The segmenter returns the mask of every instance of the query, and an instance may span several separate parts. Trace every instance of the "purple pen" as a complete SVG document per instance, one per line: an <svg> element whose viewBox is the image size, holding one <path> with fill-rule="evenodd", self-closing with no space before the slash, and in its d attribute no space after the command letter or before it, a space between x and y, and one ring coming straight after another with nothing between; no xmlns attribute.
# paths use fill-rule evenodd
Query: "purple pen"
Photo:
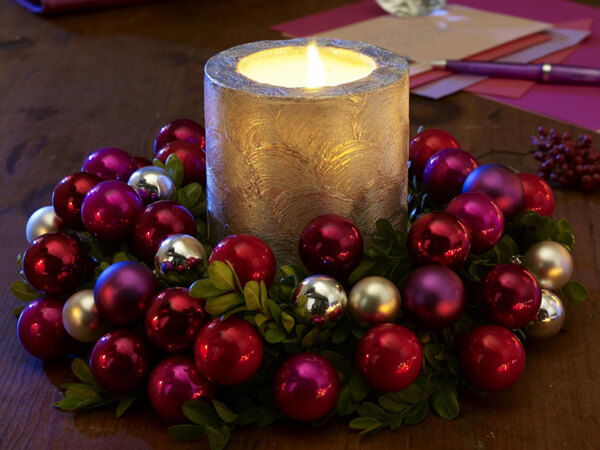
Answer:
<svg viewBox="0 0 600 450"><path fill-rule="evenodd" d="M434 67L447 70L453 72L501 78L509 78L533 80L549 83L600 85L600 69L596 68L543 63L539 64L506 63L500 62L465 61L455 60L437 60L427 63Z"/></svg>

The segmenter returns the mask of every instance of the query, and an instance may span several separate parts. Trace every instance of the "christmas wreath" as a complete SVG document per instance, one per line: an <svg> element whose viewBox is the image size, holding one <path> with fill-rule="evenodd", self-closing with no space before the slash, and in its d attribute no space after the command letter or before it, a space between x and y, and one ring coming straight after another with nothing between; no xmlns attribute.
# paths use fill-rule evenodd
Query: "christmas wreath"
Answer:
<svg viewBox="0 0 600 450"><path fill-rule="evenodd" d="M26 232L30 244L18 262L24 280L13 282L12 291L25 304L16 308L18 336L25 350L40 359L76 356L70 365L77 382L62 385L65 397L53 405L64 411L78 412L113 404L119 417L145 392L155 412L171 424L168 434L180 440L206 436L211 449L223 449L233 428L248 425L266 426L280 419L323 424L336 415L349 417L349 426L364 433L420 423L430 411L450 421L459 414L459 390L498 391L515 383L525 368L524 338L548 338L560 330L565 318L563 300L577 304L587 298L586 287L571 279L574 237L567 219L552 220L554 201L551 186L538 175L520 173L500 164L481 165L448 134L439 130L423 130L410 142L409 230L394 229L388 221L379 219L366 247L358 227L343 217L330 214L314 218L299 237L299 254L304 266L286 265L276 271L275 258L267 243L252 235L230 235L211 249L207 243L206 222L204 128L183 118L163 127L155 140L155 164L116 148L103 148L89 155L79 172L62 179L53 190L52 205L38 210L28 220ZM562 159L595 158L589 137L579 138L584 150L542 129L535 140L542 175L566 185L569 168L551 167L545 159L573 152ZM583 182L589 188L595 167Z"/></svg>

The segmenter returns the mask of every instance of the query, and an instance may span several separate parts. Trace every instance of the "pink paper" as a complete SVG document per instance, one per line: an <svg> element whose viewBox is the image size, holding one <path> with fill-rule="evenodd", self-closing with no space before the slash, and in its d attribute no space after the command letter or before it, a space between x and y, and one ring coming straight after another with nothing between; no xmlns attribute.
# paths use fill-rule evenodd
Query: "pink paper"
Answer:
<svg viewBox="0 0 600 450"><path fill-rule="evenodd" d="M563 0L480 0L459 0L450 2L481 9L533 19L551 22L580 21L583 17L593 21L591 28L592 35L574 52L566 59L565 63L584 66L597 66L600 60L600 9ZM509 105L551 117L586 128L600 132L600 87L553 85L537 84L520 99L508 99L497 96L486 97ZM325 30L369 19L386 13L378 9L373 0L368 0L362 2L282 24L273 28L290 34L303 36L320 33Z"/></svg>

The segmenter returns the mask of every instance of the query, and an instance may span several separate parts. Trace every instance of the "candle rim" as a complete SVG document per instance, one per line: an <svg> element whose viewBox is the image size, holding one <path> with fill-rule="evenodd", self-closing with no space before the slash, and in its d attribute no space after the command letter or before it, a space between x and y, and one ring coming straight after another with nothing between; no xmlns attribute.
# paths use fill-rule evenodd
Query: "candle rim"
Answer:
<svg viewBox="0 0 600 450"><path fill-rule="evenodd" d="M211 57L206 63L204 72L211 82L224 88L241 91L249 95L264 97L296 99L301 98L305 100L344 96L380 88L394 83L404 77L408 77L408 65L405 59L395 53L372 44L356 41L321 38L298 38L286 40L267 40L248 43L229 48ZM314 42L320 47L335 47L358 52L373 59L376 65L375 69L367 76L350 82L334 86L324 86L317 89L302 87L285 87L262 83L248 78L237 70L238 63L242 58L257 52L282 47L307 46Z"/></svg>

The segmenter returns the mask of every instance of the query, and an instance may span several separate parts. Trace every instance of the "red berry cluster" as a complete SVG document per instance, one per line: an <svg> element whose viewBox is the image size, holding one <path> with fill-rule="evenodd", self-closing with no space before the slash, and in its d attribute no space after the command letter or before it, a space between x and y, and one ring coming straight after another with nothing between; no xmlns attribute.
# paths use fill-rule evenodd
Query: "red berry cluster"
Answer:
<svg viewBox="0 0 600 450"><path fill-rule="evenodd" d="M541 163L538 167L538 175L562 187L578 188L586 192L591 191L596 188L600 187L600 153L594 149L592 137L584 134L580 135L574 141L570 133L566 132L561 135L554 129L550 129L540 126L537 135L532 136L532 142L537 148L534 157Z"/></svg>

